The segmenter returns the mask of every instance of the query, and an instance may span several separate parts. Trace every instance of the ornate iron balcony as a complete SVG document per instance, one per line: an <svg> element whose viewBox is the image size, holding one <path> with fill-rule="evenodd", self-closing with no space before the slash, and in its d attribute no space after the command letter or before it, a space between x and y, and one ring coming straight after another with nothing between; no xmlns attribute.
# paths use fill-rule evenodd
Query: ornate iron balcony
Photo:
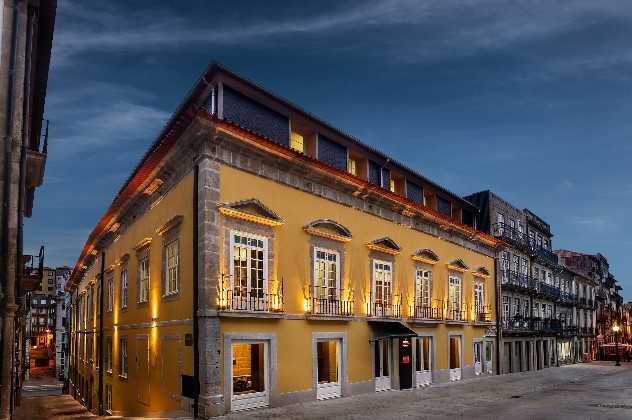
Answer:
<svg viewBox="0 0 632 420"><path fill-rule="evenodd" d="M401 305L397 304L393 304L385 302L380 302L378 301L373 303L372 308L371 316L378 318L401 318Z"/></svg>
<svg viewBox="0 0 632 420"><path fill-rule="evenodd" d="M276 313L284 312L283 297L283 279L278 283L274 292L265 292L263 288L249 288L246 286L240 286L234 285L234 282L230 282L230 276L224 275L220 275L220 281L218 284L218 297L217 302L218 310L223 311L263 312ZM273 283L269 282L268 287ZM229 284L233 284L232 289Z"/></svg>
<svg viewBox="0 0 632 420"><path fill-rule="evenodd" d="M559 300L561 296L561 292L559 288L556 287L541 281L540 281L538 285L538 292L542 295L555 301Z"/></svg>
<svg viewBox="0 0 632 420"><path fill-rule="evenodd" d="M412 318L418 319L435 320L443 320L444 304L443 300L433 299L432 304L424 303L422 299L417 299L413 308Z"/></svg>
<svg viewBox="0 0 632 420"><path fill-rule="evenodd" d="M490 305L485 305L481 306L475 305L475 311L476 321L481 322L491 322L492 310Z"/></svg>
<svg viewBox="0 0 632 420"><path fill-rule="evenodd" d="M501 283L504 288L512 288L525 291L529 291L533 292L537 290L537 286L535 281L529 276L515 271L505 270L501 270L500 273L501 279Z"/></svg>
<svg viewBox="0 0 632 420"><path fill-rule="evenodd" d="M354 300L341 300L341 296L346 296L346 291L341 289L339 290L323 288L316 288L316 293L318 297L312 297L310 303L310 308L307 310L313 315L346 316L352 316L354 313Z"/></svg>
<svg viewBox="0 0 632 420"><path fill-rule="evenodd" d="M469 321L468 312L468 304L461 304L460 306L457 304L448 302L445 319L452 321L461 321L465 322Z"/></svg>
<svg viewBox="0 0 632 420"><path fill-rule="evenodd" d="M492 235L512 244L517 247L524 249L529 249L529 244L528 239L525 233L513 228L505 223L497 223L493 224L492 223L491 232Z"/></svg>

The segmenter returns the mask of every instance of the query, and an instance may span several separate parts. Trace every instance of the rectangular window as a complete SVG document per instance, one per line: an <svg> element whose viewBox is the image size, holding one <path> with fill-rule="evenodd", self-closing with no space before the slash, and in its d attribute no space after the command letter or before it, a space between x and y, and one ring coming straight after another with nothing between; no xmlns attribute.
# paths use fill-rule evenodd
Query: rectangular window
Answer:
<svg viewBox="0 0 632 420"><path fill-rule="evenodd" d="M113 309L113 296L114 292L113 279L114 275L112 271L107 274L106 281L106 311L110 313Z"/></svg>
<svg viewBox="0 0 632 420"><path fill-rule="evenodd" d="M239 305L246 302L252 298L262 299L267 290L267 239L262 237L238 232L233 232L231 236L231 254L230 258L232 262L231 269L233 304L235 309L239 309Z"/></svg>
<svg viewBox="0 0 632 420"><path fill-rule="evenodd" d="M374 302L377 307L385 308L390 308L391 304L392 284L392 264L389 262L375 260L373 264L373 274L375 291L374 295L375 297Z"/></svg>
<svg viewBox="0 0 632 420"><path fill-rule="evenodd" d="M233 396L258 393L265 391L265 377L266 373L265 352L264 343L237 343L232 345L232 376Z"/></svg>
<svg viewBox="0 0 632 420"><path fill-rule="evenodd" d="M429 270L418 269L416 273L415 296L416 301L416 305L426 309L431 307L431 293L432 272Z"/></svg>
<svg viewBox="0 0 632 420"><path fill-rule="evenodd" d="M291 132L290 137L290 148L291 148L299 152L304 153L304 140L303 136L295 132Z"/></svg>
<svg viewBox="0 0 632 420"><path fill-rule="evenodd" d="M106 337L106 342L105 363L105 368L107 372L111 374L112 372L112 337Z"/></svg>
<svg viewBox="0 0 632 420"><path fill-rule="evenodd" d="M120 337L119 342L119 368L120 370L119 375L124 378L127 378L128 374L128 357L127 350L128 352L127 341L127 337Z"/></svg>
<svg viewBox="0 0 632 420"><path fill-rule="evenodd" d="M521 261L521 273L524 275L528 275L528 261L526 258L522 258Z"/></svg>
<svg viewBox="0 0 632 420"><path fill-rule="evenodd" d="M437 211L449 217L451 217L452 211L452 203L448 200L445 199L440 196L437 196Z"/></svg>
<svg viewBox="0 0 632 420"><path fill-rule="evenodd" d="M503 235L504 233L504 215L501 213L497 213L497 219L498 231L500 235Z"/></svg>
<svg viewBox="0 0 632 420"><path fill-rule="evenodd" d="M409 199L416 203L421 204L425 204L424 199L424 193L422 187L406 179L406 194Z"/></svg>
<svg viewBox="0 0 632 420"><path fill-rule="evenodd" d="M484 284L481 282L476 282L474 285L474 299L475 311L477 314L485 312L484 311L485 300L484 293Z"/></svg>
<svg viewBox="0 0 632 420"><path fill-rule="evenodd" d="M529 303L529 299L523 299L523 314L524 318L530 318Z"/></svg>
<svg viewBox="0 0 632 420"><path fill-rule="evenodd" d="M121 293L120 298L120 304L121 308L127 308L128 302L128 273L127 264L124 264L121 269L120 278Z"/></svg>
<svg viewBox="0 0 632 420"><path fill-rule="evenodd" d="M324 299L334 301L339 299L339 275L340 271L339 262L339 255L337 251L316 248L314 251L314 297L319 300Z"/></svg>
<svg viewBox="0 0 632 420"><path fill-rule="evenodd" d="M396 192L396 187L395 180L391 178L389 181L389 190L392 192Z"/></svg>
<svg viewBox="0 0 632 420"><path fill-rule="evenodd" d="M150 276L149 257L149 251L150 250L146 249L140 253L138 257L137 282L138 286L137 301L139 303L144 303L149 301Z"/></svg>
<svg viewBox="0 0 632 420"><path fill-rule="evenodd" d="M461 278L456 276L449 276L449 281L448 298L450 313L453 319L461 319Z"/></svg>
<svg viewBox="0 0 632 420"><path fill-rule="evenodd" d="M166 295L170 295L178 293L179 289L179 239L176 239L169 242L164 246L165 282L165 287Z"/></svg>
<svg viewBox="0 0 632 420"><path fill-rule="evenodd" d="M105 409L109 415L112 413L112 385L106 384L106 394Z"/></svg>
<svg viewBox="0 0 632 420"><path fill-rule="evenodd" d="M357 161L354 159L350 157L348 159L347 166L347 172L353 175L357 175Z"/></svg>
<svg viewBox="0 0 632 420"><path fill-rule="evenodd" d="M512 270L513 272L517 273L519 272L520 262L520 257L517 255L513 255L513 261Z"/></svg>
<svg viewBox="0 0 632 420"><path fill-rule="evenodd" d="M520 313L520 299L518 298L514 298L513 301L512 312L512 316L514 317L519 315Z"/></svg>

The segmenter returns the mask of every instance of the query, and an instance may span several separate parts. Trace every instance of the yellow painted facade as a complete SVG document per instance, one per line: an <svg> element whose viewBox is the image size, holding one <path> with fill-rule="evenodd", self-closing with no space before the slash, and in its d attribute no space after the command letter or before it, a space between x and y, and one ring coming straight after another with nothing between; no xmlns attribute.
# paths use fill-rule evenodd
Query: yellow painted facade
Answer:
<svg viewBox="0 0 632 420"><path fill-rule="evenodd" d="M255 198L277 213L283 221L282 225L274 228L274 256L272 278L283 278L284 308L287 314L305 315L304 289L310 286L311 273L310 234L305 232L304 226L317 219L332 219L350 230L354 238L344 244L344 262L342 269L341 288L354 291L354 318L348 321L330 320L281 319L221 318L221 333L273 333L277 338L278 365L277 391L281 394L312 389L312 334L319 332L346 332L348 339L348 383L368 381L374 377L370 342L372 332L367 320L367 304L371 287L371 256L375 254L366 245L377 238L388 236L397 242L402 250L394 256L394 295L401 292L403 323L413 310L403 303L413 301L415 270L418 264L412 257L416 250L427 248L433 250L441 259L432 266L432 299L447 300L449 263L461 258L471 269L461 273L463 279L462 300L472 303L474 280L483 282L485 291L485 303L493 308L495 300L494 280L494 260L490 257L435 237L389 221L227 166L222 166L220 174L220 201L226 203ZM463 360L465 367L473 364L473 340L484 338L486 329L496 317L492 309L490 322L484 324L471 322L448 324L442 321L432 326L409 326L420 334L432 334L435 340L434 369L448 369L448 333L463 333ZM476 267L484 267L490 274L484 277L472 273ZM228 261L222 261L221 266L228 272ZM220 243L225 244L229 239L222 237Z"/></svg>
<svg viewBox="0 0 632 420"><path fill-rule="evenodd" d="M114 280L113 311L107 311L107 291L104 298L104 352L108 338L112 340L112 373L104 371L104 388L111 385L112 399L112 413L168 413L180 410L180 375L193 375L193 346L185 344L185 334L192 334L192 276L192 237L193 227L192 222L193 176L189 174L128 227L105 251L106 280L111 272ZM92 344L91 356L92 361L83 359L82 355L71 353L71 364L76 367L76 375L70 375L72 389L76 388L85 402L94 408L98 402L97 334L99 326L98 305L98 295L94 289L93 295L92 316L87 317L85 326L79 325L80 319L73 317L73 340L83 341L84 345ZM178 294L166 297L162 294L163 237L160 230L176 216L183 216L177 227L180 250L179 278L180 285ZM137 303L137 245L144 241L149 243L150 278L149 299L148 303ZM98 278L101 268L100 256L86 273L83 280L77 287L77 292L90 296L88 289L91 283L95 287L99 284ZM127 337L128 371L127 378L122 376L119 354L121 337ZM126 309L121 306L121 272L126 265L128 274L128 303ZM148 342L148 360L140 350L145 348Z"/></svg>

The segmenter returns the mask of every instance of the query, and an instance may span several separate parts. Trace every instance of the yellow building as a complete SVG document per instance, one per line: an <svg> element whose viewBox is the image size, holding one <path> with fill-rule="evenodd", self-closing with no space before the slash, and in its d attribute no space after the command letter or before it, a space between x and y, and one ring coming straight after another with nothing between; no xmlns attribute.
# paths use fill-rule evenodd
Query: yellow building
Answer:
<svg viewBox="0 0 632 420"><path fill-rule="evenodd" d="M209 67L132 174L89 237L66 288L72 292L71 392L88 406L121 415L176 415L186 413L207 417L225 412L386 390L418 387L492 372L495 349L494 331L495 309L494 258L499 240L474 229L475 206L399 163L215 63Z"/></svg>

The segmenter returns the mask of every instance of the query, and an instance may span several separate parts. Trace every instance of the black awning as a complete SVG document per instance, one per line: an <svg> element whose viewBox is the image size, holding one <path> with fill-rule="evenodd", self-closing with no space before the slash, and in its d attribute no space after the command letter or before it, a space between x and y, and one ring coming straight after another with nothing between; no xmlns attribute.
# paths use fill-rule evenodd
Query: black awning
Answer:
<svg viewBox="0 0 632 420"><path fill-rule="evenodd" d="M407 327L406 325L399 321L370 320L368 322L372 329L374 334L373 338L369 341L373 341L377 339L391 337L406 337L417 336L417 333L413 330Z"/></svg>

